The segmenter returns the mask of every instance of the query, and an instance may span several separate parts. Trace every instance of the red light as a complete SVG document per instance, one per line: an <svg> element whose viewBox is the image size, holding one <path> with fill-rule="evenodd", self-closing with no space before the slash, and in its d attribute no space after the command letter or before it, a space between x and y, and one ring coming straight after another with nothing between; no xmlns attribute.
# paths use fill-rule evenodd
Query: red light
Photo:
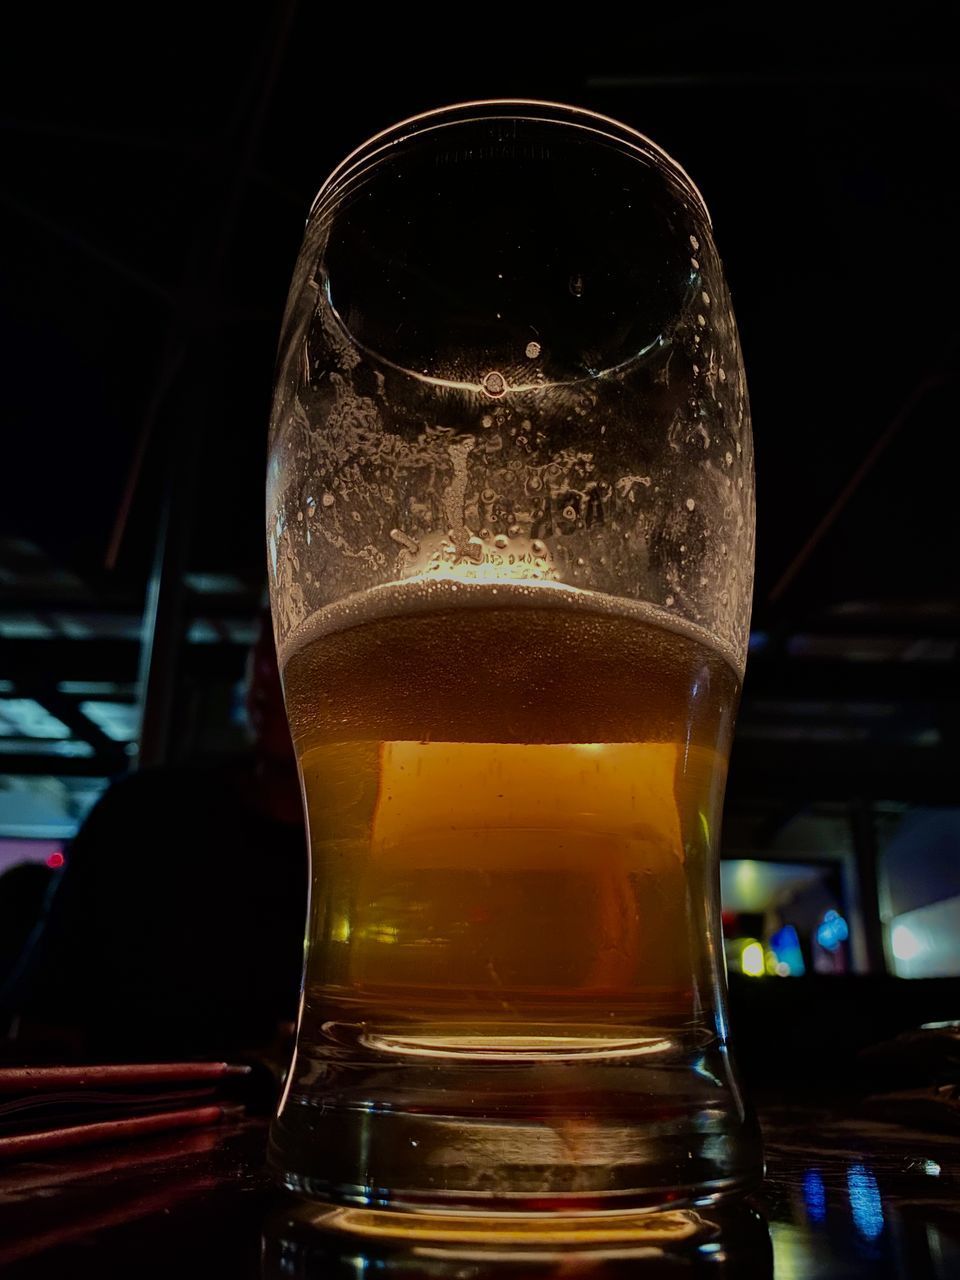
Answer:
<svg viewBox="0 0 960 1280"><path fill-rule="evenodd" d="M64 865L65 861L64 854L58 850L51 853L46 860L46 865L52 869L59 869Z"/></svg>

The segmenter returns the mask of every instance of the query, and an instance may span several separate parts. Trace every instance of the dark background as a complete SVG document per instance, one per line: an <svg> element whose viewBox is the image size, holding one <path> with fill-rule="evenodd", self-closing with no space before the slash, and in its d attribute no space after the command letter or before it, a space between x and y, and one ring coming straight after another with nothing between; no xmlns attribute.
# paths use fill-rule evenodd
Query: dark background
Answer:
<svg viewBox="0 0 960 1280"><path fill-rule="evenodd" d="M775 6L760 14L713 5L522 16L450 9L428 20L291 4L129 10L122 21L43 9L5 39L0 202L0 325L3 500L0 515L0 838L67 839L103 785L134 762L143 690L151 689L142 760L182 759L235 747L243 739L236 692L265 579L261 515L267 418L280 314L311 198L333 164L373 132L419 110L474 97L524 96L566 101L618 117L661 143L696 178L710 208L737 309L752 399L758 470L757 572L751 661L730 782L725 855L835 867L853 930L851 967L881 972L885 966L877 861L906 818L957 803L960 603L956 570L956 371L960 302L956 275L958 90L946 6L906 5L884 20L872 6ZM960 860L954 834L944 857Z"/></svg>

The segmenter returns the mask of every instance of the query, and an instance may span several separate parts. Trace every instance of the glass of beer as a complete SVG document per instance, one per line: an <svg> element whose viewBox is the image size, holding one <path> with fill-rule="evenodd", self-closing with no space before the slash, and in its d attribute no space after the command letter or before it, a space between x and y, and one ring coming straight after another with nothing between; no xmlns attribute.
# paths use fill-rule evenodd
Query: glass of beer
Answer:
<svg viewBox="0 0 960 1280"><path fill-rule="evenodd" d="M762 1170L758 1133L730 1060L718 890L718 834L728 755L746 653L753 567L754 509L750 413L735 320L703 197L682 168L653 143L616 120L540 101L460 104L406 121L369 140L331 173L312 206L283 321L270 437L266 529L273 618L310 839L311 891L297 1048L271 1134L271 1162L285 1186L332 1203L358 1230L419 1231L426 1215L497 1231L536 1217L564 1231L595 1231L616 1216L703 1202L752 1183Z"/></svg>

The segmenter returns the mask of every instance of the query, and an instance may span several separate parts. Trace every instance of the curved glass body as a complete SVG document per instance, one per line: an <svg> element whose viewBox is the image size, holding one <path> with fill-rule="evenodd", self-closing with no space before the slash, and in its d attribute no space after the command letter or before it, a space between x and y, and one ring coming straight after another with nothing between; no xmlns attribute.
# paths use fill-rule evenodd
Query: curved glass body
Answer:
<svg viewBox="0 0 960 1280"><path fill-rule="evenodd" d="M735 324L705 205L687 175L647 139L606 118L548 103L466 103L406 122L367 143L332 174L312 207L284 321L270 440L266 537L277 644L310 832L312 884L303 997L294 1064L271 1136L271 1160L288 1186L341 1203L421 1213L594 1215L700 1199L749 1183L761 1169L758 1141L729 1060L718 900L717 841L726 766L745 653L753 566L753 479L749 408Z"/></svg>

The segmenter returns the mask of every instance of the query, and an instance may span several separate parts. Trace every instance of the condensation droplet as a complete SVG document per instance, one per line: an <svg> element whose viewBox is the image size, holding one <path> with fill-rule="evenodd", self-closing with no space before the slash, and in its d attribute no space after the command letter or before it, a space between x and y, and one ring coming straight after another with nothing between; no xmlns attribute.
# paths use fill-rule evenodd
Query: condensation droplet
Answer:
<svg viewBox="0 0 960 1280"><path fill-rule="evenodd" d="M508 536L515 537L519 535L521 531L519 524L513 524L508 527Z"/></svg>
<svg viewBox="0 0 960 1280"><path fill-rule="evenodd" d="M742 444L738 441L736 444L736 452L739 457L742 453Z"/></svg>
<svg viewBox="0 0 960 1280"><path fill-rule="evenodd" d="M737 481L737 485L738 489L742 490L743 486L743 477L738 477Z"/></svg>
<svg viewBox="0 0 960 1280"><path fill-rule="evenodd" d="M576 509L571 505L567 505L563 510L563 516L566 520L571 521L575 520L577 516Z"/></svg>
<svg viewBox="0 0 960 1280"><path fill-rule="evenodd" d="M702 314L697 314L697 322L700 327L704 327L706 324L706 317Z"/></svg>
<svg viewBox="0 0 960 1280"><path fill-rule="evenodd" d="M494 544L497 549L504 550L509 544L508 537L504 534L498 534L494 539Z"/></svg>
<svg viewBox="0 0 960 1280"><path fill-rule="evenodd" d="M576 563L578 567L583 567L585 564L585 559L582 557L577 557Z"/></svg>
<svg viewBox="0 0 960 1280"><path fill-rule="evenodd" d="M335 495L327 490L322 496L321 502L324 507L328 508L335 504Z"/></svg>
<svg viewBox="0 0 960 1280"><path fill-rule="evenodd" d="M494 418L488 414L481 417L481 426L485 429L490 429L494 424Z"/></svg>
<svg viewBox="0 0 960 1280"><path fill-rule="evenodd" d="M722 366L718 368L718 377L721 382L726 382L726 373Z"/></svg>
<svg viewBox="0 0 960 1280"><path fill-rule="evenodd" d="M696 505L695 500L691 497L686 499L685 505L688 511L693 511Z"/></svg>
<svg viewBox="0 0 960 1280"><path fill-rule="evenodd" d="M705 290L701 295L704 305L709 306L710 304L710 296Z"/></svg>
<svg viewBox="0 0 960 1280"><path fill-rule="evenodd" d="M725 454L725 461L728 466L732 465L733 461L733 454L728 450Z"/></svg>
<svg viewBox="0 0 960 1280"><path fill-rule="evenodd" d="M531 341L526 345L525 352L527 358L534 359L540 355L541 351L541 346L539 342Z"/></svg>
<svg viewBox="0 0 960 1280"><path fill-rule="evenodd" d="M503 395L506 389L506 382L502 374L496 371L490 371L484 377L482 381L483 390L491 397L495 398Z"/></svg>
<svg viewBox="0 0 960 1280"><path fill-rule="evenodd" d="M699 250L699 242L697 238L692 233L689 237L689 241L692 248L695 252Z"/></svg>
<svg viewBox="0 0 960 1280"><path fill-rule="evenodd" d="M691 265L694 270L699 270L700 266L699 260L693 257L689 260L691 261Z"/></svg>
<svg viewBox="0 0 960 1280"><path fill-rule="evenodd" d="M531 550L535 556L544 556L547 551L546 543L536 538L531 545Z"/></svg>
<svg viewBox="0 0 960 1280"><path fill-rule="evenodd" d="M671 594L665 597L665 603L667 607L671 607L674 603L674 598Z"/></svg>

